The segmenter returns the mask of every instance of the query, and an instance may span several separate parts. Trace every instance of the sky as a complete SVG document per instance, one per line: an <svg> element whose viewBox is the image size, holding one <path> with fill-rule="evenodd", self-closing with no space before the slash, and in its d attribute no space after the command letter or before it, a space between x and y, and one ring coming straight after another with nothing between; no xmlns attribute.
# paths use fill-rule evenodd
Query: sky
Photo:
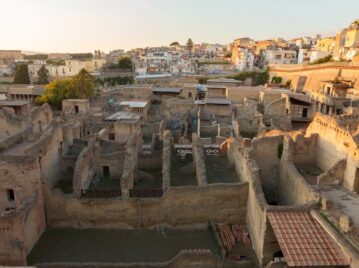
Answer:
<svg viewBox="0 0 359 268"><path fill-rule="evenodd" d="M333 35L340 30L346 27L353 21L359 18L359 0L205 0L0 0L0 49L16 49L40 52L92 52L96 49L107 52L114 49L128 49L140 47L168 45L173 41L177 41L184 45L189 37L196 43L228 43L239 37L249 37L256 40L261 40L278 37L287 39L305 36L313 36L318 33L324 36Z"/></svg>

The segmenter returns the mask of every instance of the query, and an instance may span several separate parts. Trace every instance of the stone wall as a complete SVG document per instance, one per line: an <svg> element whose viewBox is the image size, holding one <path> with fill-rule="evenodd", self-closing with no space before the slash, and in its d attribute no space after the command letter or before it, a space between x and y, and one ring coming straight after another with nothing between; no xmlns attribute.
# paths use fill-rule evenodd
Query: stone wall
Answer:
<svg viewBox="0 0 359 268"><path fill-rule="evenodd" d="M134 185L134 179L138 170L138 158L139 148L141 137L139 133L135 133L130 136L129 136L128 140L126 144L125 159L124 157L123 172L121 178L121 182L122 198L128 198L129 196L129 189L132 189Z"/></svg>
<svg viewBox="0 0 359 268"><path fill-rule="evenodd" d="M193 160L195 164L196 168L196 173L197 181L199 186L208 184L207 183L207 177L206 172L205 159L204 148L200 138L195 134L193 132L192 137L192 148Z"/></svg>
<svg viewBox="0 0 359 268"><path fill-rule="evenodd" d="M4 140L6 139L22 132L27 128L31 126L30 125L26 117L20 117L16 116L13 110L4 108L0 112L0 140Z"/></svg>
<svg viewBox="0 0 359 268"><path fill-rule="evenodd" d="M162 167L162 160L163 162L162 156L163 152L161 151L154 151L150 153L152 154L139 155L138 162L138 168L142 170L161 169Z"/></svg>
<svg viewBox="0 0 359 268"><path fill-rule="evenodd" d="M26 265L26 258L34 245L45 230L46 226L43 201L41 195L34 193L22 203L22 205L16 209L0 214L0 234L1 238L0 249L0 265L19 266Z"/></svg>
<svg viewBox="0 0 359 268"><path fill-rule="evenodd" d="M359 80L357 79L359 75L359 65L352 63L346 63L332 62L334 63L329 63L317 65L309 65L305 66L301 65L293 65L271 66L270 71L270 79L275 76L282 77L282 84L289 80L293 81L297 81L300 76L305 78L304 89L310 91L314 91L319 89L322 81L330 80L334 80L337 76L341 76L347 79L356 81L354 88L359 89ZM293 84L291 88L296 89L296 85Z"/></svg>
<svg viewBox="0 0 359 268"><path fill-rule="evenodd" d="M171 134L168 130L164 132L163 136L163 140L162 159L162 187L165 192L170 186L171 162L171 145L172 147L171 140Z"/></svg>
<svg viewBox="0 0 359 268"><path fill-rule="evenodd" d="M45 263L36 266L42 268L84 268L82 267L90 268L107 267L140 268L154 268L158 267L165 268L181 268L185 267L208 268L216 268L222 266L222 260L217 256L208 250L196 249L194 250L183 250L170 260L166 262L140 263L139 262L133 263L71 263ZM242 260L242 264L235 267L249 268L251 264Z"/></svg>
<svg viewBox="0 0 359 268"><path fill-rule="evenodd" d="M280 162L279 173L279 177L278 192L280 193L278 196L278 200L281 205L303 205L313 203L319 202L319 196L308 182L304 178L299 172L294 164L292 160L293 150L296 146L296 152L298 152L298 148L291 139L291 138L287 136L284 138L283 151L282 156ZM308 158L310 159L309 153Z"/></svg>
<svg viewBox="0 0 359 268"><path fill-rule="evenodd" d="M306 137L314 134L318 135L316 150L316 163L321 170L326 171L334 167L337 162L344 159L347 161L344 176L343 183L345 187L352 191L359 192L359 153L356 141L353 137L350 131L355 132L357 129L357 124L353 125L351 130L352 121L349 117L348 121L345 117L331 117L324 115L316 114L306 132Z"/></svg>
<svg viewBox="0 0 359 268"><path fill-rule="evenodd" d="M252 148L253 158L256 162L259 168L259 172L262 186L267 198L268 202L276 200L279 174L279 167L280 159L278 156L279 145L283 140L283 136L272 136L274 137L255 138L252 143Z"/></svg>
<svg viewBox="0 0 359 268"><path fill-rule="evenodd" d="M94 145L92 140L91 142L89 142L88 146L83 149L78 158L75 165L73 180L73 195L78 198L82 197L81 196L81 191L82 189L86 189L90 183L92 178L93 178L94 172Z"/></svg>
<svg viewBox="0 0 359 268"><path fill-rule="evenodd" d="M159 225L179 226L183 225L204 224L211 220L215 222L232 223L244 223L246 218L248 190L248 183L242 183L240 184L221 184L201 186L190 186L169 188L161 198L133 199L132 198L124 200L118 199L78 199L70 195L64 195L60 190L46 190L47 215L49 227L94 228L147 228Z"/></svg>
<svg viewBox="0 0 359 268"><path fill-rule="evenodd" d="M229 99L235 104L243 104L245 100L245 98L250 98L258 100L259 96L259 92L264 88L260 87L252 87L244 86L241 86L237 87L228 87L228 99Z"/></svg>

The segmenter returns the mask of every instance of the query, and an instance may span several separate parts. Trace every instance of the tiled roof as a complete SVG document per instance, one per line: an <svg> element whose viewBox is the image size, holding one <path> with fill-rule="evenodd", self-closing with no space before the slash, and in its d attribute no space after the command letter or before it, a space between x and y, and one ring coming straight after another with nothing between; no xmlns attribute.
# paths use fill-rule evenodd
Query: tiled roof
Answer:
<svg viewBox="0 0 359 268"><path fill-rule="evenodd" d="M329 235L311 215L309 212L287 211L279 212L268 212L267 215L284 256L288 266L293 267L299 266L304 267L327 266L344 266L349 265L343 254L332 238Z"/></svg>

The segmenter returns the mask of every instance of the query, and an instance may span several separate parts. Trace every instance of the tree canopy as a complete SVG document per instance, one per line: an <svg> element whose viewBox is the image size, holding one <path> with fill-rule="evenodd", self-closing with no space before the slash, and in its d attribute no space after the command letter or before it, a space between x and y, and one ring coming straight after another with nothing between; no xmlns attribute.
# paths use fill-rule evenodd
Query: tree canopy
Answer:
<svg viewBox="0 0 359 268"><path fill-rule="evenodd" d="M227 78L230 78L238 80L244 81L249 78L253 79L252 80L252 85L254 86L263 85L267 82L269 78L269 74L267 70L265 71L260 72L252 71L245 71L233 76L227 76Z"/></svg>
<svg viewBox="0 0 359 268"><path fill-rule="evenodd" d="M120 59L118 65L120 69L132 69L132 60L128 57L124 57Z"/></svg>
<svg viewBox="0 0 359 268"><path fill-rule="evenodd" d="M47 103L53 107L60 109L62 105L62 100L71 98L74 99L89 98L95 96L95 86L96 88L95 80L84 68L77 75L72 78L55 80L50 83L45 87L45 91L44 95L37 97L36 101L38 105L43 105L41 104Z"/></svg>
<svg viewBox="0 0 359 268"><path fill-rule="evenodd" d="M186 44L188 50L191 51L192 49L194 44L193 43L192 39L190 38L189 38Z"/></svg>
<svg viewBox="0 0 359 268"><path fill-rule="evenodd" d="M30 84L30 79L29 75L28 66L25 64L19 64L18 66L17 64L15 71L14 84Z"/></svg>
<svg viewBox="0 0 359 268"><path fill-rule="evenodd" d="M177 41L175 41L171 43L170 46L180 46L179 42Z"/></svg>
<svg viewBox="0 0 359 268"><path fill-rule="evenodd" d="M24 59L29 60L46 60L48 59L48 55L46 54L35 54L31 55L24 55Z"/></svg>
<svg viewBox="0 0 359 268"><path fill-rule="evenodd" d="M38 75L37 84L42 84L42 85L50 83L49 82L49 72L46 68L45 65L41 65L43 66L38 70L37 75Z"/></svg>

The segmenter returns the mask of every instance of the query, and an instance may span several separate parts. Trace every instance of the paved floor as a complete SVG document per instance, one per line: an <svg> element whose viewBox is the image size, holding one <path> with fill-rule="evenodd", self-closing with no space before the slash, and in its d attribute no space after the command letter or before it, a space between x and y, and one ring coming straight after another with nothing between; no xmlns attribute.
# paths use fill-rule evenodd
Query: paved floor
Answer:
<svg viewBox="0 0 359 268"><path fill-rule="evenodd" d="M195 173L191 174L182 174L181 175L180 170L187 165L191 164L193 160L187 157L186 159L181 160L179 156L174 153L172 153L171 158L171 177L170 182L171 186L181 186L198 185L196 175Z"/></svg>
<svg viewBox="0 0 359 268"><path fill-rule="evenodd" d="M347 190L342 186L329 185L327 186L323 186L317 187L320 192L324 195L331 201L332 201L333 205L343 213L348 216L352 218L353 222L359 227L359 195L355 193L351 192Z"/></svg>
<svg viewBox="0 0 359 268"><path fill-rule="evenodd" d="M98 230L90 229L86 230L64 229L53 229L45 232L28 256L28 264L33 265L37 263L52 262L132 262L136 261L141 262L162 262L167 261L174 257L183 249L209 249L216 255L217 251L215 243L210 233L205 230L173 230L169 229L151 230Z"/></svg>
<svg viewBox="0 0 359 268"><path fill-rule="evenodd" d="M234 168L229 161L227 157L223 156L209 155L207 155L205 159L207 178L208 183L232 183L239 182L239 177L236 172Z"/></svg>

